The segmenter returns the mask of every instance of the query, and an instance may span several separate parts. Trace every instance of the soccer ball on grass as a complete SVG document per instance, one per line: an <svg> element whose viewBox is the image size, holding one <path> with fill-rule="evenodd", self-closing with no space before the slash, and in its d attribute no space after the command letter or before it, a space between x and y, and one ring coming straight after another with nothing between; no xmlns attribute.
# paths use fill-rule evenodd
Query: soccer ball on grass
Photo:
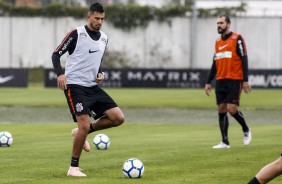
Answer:
<svg viewBox="0 0 282 184"><path fill-rule="evenodd" d="M13 144L13 139L12 134L7 131L4 131L0 132L0 147L4 147L4 146L8 147L11 146L12 142Z"/></svg>
<svg viewBox="0 0 282 184"><path fill-rule="evenodd" d="M129 178L139 178L143 175L144 171L144 166L143 164L139 159L135 158L131 158L127 160L126 160L123 165L122 171L125 176Z"/></svg>
<svg viewBox="0 0 282 184"><path fill-rule="evenodd" d="M105 150L109 148L110 144L110 140L108 136L104 134L99 134L95 136L93 140L93 143L98 150Z"/></svg>

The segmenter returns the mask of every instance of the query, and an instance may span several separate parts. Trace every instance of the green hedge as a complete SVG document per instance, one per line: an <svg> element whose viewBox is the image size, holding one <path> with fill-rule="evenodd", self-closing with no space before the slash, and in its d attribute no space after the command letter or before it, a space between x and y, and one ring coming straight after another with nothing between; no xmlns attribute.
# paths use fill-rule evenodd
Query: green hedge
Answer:
<svg viewBox="0 0 282 184"><path fill-rule="evenodd" d="M192 10L190 6L166 6L159 8L148 6L140 6L136 4L128 4L126 5L120 4L111 5L105 6L106 16L107 22L112 23L115 27L123 29L129 29L141 26L147 26L150 21L154 20L161 21L165 21L173 17L183 17ZM2 2L0 2L0 16L10 16L33 17L37 16L50 17L63 17L70 16L76 18L83 18L87 15L88 8L70 6L66 6L58 4L53 4L46 6L36 8L24 7L15 7ZM246 6L243 2L239 7L224 8L206 9L198 9L198 17L209 17L216 16L219 14L223 14L236 15L237 12L244 12Z"/></svg>

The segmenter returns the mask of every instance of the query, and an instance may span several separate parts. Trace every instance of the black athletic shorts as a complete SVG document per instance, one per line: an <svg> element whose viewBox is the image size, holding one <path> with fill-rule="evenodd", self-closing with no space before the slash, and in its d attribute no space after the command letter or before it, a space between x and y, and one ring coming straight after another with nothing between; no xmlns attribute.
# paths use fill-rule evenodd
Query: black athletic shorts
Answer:
<svg viewBox="0 0 282 184"><path fill-rule="evenodd" d="M69 108L72 116L75 122L77 122L76 118L76 114L77 116L85 114L89 114L89 115L94 117L95 120L100 118L104 116L104 112L115 107L117 107L117 105L113 99L102 89L97 85L92 87L85 87L78 85L70 84L72 85L67 85L67 89L64 91L66 96Z"/></svg>
<svg viewBox="0 0 282 184"><path fill-rule="evenodd" d="M216 95L217 104L226 103L235 104L239 106L240 97L242 90L242 81L240 80L236 80L224 79L222 80L217 80L215 89Z"/></svg>

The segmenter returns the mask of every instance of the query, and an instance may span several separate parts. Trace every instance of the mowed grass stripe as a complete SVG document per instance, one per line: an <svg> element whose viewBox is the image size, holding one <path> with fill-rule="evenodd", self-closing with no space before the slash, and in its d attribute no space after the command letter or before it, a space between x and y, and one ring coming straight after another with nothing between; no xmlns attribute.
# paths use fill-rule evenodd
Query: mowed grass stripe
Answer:
<svg viewBox="0 0 282 184"><path fill-rule="evenodd" d="M207 97L203 89L169 89L131 88L105 88L106 91L113 97L120 107L137 108L178 108L201 109L207 109L216 108L215 100L214 89L211 96ZM0 93L1 98L0 103L1 106L39 106L44 107L48 106L63 107L67 106L66 104L66 100L62 91L56 88L30 87L28 88L1 88ZM281 90L270 90L254 89L251 94L242 93L241 102L242 108L259 109L282 109L282 95Z"/></svg>

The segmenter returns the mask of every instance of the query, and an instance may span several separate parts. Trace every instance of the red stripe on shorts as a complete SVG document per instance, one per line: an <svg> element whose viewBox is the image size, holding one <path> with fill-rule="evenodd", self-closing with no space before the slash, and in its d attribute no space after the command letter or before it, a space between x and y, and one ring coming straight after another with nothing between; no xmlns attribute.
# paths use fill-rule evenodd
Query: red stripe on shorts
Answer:
<svg viewBox="0 0 282 184"><path fill-rule="evenodd" d="M67 94L69 102L71 106L73 112L75 113L75 110L72 98L71 97L70 88L68 88L68 90Z"/></svg>

